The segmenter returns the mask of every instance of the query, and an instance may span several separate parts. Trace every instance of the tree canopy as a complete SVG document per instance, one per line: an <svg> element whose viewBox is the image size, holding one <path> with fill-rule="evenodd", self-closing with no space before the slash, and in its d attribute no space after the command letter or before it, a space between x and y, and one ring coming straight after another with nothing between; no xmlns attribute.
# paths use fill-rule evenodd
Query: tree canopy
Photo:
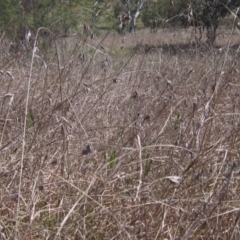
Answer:
<svg viewBox="0 0 240 240"><path fill-rule="evenodd" d="M143 23L146 27L152 26L156 27L163 26L167 23L174 24L180 26L187 26L193 24L203 24L207 30L207 36L210 44L214 43L216 36L216 30L218 27L220 19L225 17L232 10L240 5L240 0L187 0L118 0L114 1L106 0L70 0L66 1L46 0L23 0L21 1L13 0L0 1L0 32L6 32L7 37L16 39L22 38L25 34L27 28L35 31L40 27L45 27L56 34L60 33L65 34L73 29L78 27L81 22L88 20L93 22L97 20L100 15L104 15L104 18L100 18L102 22L101 25L108 21L114 24L108 24L108 27L116 25L116 17L120 11L130 12L131 16L130 32L135 30L137 20L140 16ZM110 10L113 14L108 14ZM106 15L102 14L105 10Z"/></svg>

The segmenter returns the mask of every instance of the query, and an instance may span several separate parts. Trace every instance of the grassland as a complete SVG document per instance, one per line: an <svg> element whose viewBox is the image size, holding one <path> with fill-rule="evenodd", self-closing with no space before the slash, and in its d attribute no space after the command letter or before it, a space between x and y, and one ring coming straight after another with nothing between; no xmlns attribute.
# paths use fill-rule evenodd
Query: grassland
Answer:
<svg viewBox="0 0 240 240"><path fill-rule="evenodd" d="M0 66L1 91L0 148L0 239L89 239L169 239L240 239L239 163L240 131L239 35L230 29L220 29L216 45L211 48L204 43L205 39L199 44L195 44L192 30L167 29L167 31L159 30L155 35L148 30L142 30L135 35L119 35L114 32L100 34L92 39L76 35L65 38L57 38L34 51L33 45L22 51L12 53L8 46L1 45Z"/></svg>

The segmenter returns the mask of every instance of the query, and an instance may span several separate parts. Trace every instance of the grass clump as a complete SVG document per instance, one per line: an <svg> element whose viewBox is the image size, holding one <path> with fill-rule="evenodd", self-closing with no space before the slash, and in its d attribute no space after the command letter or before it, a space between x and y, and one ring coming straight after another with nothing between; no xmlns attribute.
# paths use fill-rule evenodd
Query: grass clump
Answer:
<svg viewBox="0 0 240 240"><path fill-rule="evenodd" d="M238 221L239 217L238 177L239 159L239 86L238 82L239 54L234 48L238 42L233 42L234 36L224 43L220 41L215 48L209 48L203 43L197 45L187 44L187 37L181 32L176 32L183 40L182 44L172 38L172 32L163 32L160 39L143 31L137 36L127 35L124 42L113 33L93 38L84 39L77 36L55 39L48 50L31 51L32 58L24 54L6 58L7 50L0 60L1 98L1 112L0 127L1 131L0 158L1 206L0 213L1 237L8 239L15 237L19 239L239 239ZM126 54L111 54L119 45Z"/></svg>

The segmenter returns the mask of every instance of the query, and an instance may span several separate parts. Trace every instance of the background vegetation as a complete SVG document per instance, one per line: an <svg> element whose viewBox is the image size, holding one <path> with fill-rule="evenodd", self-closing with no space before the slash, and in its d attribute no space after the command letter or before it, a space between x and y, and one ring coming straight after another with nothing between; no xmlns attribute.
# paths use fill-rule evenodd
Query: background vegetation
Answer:
<svg viewBox="0 0 240 240"><path fill-rule="evenodd" d="M190 25L198 26L199 24L203 25L207 28L209 43L214 43L216 36L216 29L218 28L220 19L231 13L231 9L236 9L240 4L239 0L230 1L224 0L217 1L213 0L200 1L196 0L188 1L177 0L173 1L165 0L152 1L138 0L134 0L130 1L122 0L111 1L107 0L95 1L93 0L89 1L79 0L59 1L43 0L45 1L33 0L26 0L20 1L12 0L8 0L0 4L0 31L5 33L9 40L22 41L25 39L26 32L30 30L35 34L40 27L45 27L53 33L57 35L61 34L78 33L82 26L81 23L85 21L92 27L110 29L118 28L117 17L120 12L130 12L133 19L136 14L140 13L140 17L137 18L147 27L154 27L165 26L169 23L173 25L186 27ZM138 26L142 26L139 21Z"/></svg>

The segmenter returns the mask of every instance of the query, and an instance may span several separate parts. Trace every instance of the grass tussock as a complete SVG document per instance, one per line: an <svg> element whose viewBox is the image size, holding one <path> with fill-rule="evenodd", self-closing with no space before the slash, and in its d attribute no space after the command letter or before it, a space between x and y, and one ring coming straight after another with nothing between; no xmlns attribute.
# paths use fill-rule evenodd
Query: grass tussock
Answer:
<svg viewBox="0 0 240 240"><path fill-rule="evenodd" d="M58 38L48 45L48 49L30 50L12 55L2 46L0 77L1 82L0 127L0 205L0 238L5 239L186 239L238 239L240 235L239 222L239 187L240 99L238 42L231 41L235 36L231 36L224 42L219 42L216 48L209 48L204 43L196 44L186 43L189 36L164 32L154 35L143 31L139 36L128 35L124 37L113 33L91 39L80 38L73 36L66 38ZM176 35L183 37L180 44L179 39Z"/></svg>

